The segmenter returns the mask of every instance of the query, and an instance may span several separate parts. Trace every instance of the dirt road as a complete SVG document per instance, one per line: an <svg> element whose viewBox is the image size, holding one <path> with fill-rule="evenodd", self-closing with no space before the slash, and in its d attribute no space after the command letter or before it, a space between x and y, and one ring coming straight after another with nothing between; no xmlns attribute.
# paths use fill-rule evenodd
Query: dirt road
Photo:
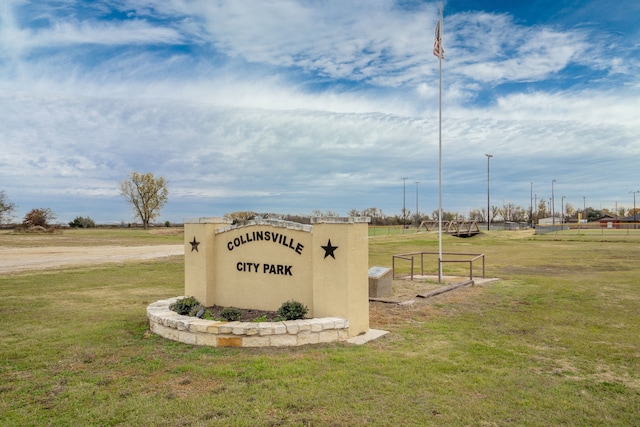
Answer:
<svg viewBox="0 0 640 427"><path fill-rule="evenodd" d="M4 274L34 270L43 270L68 266L124 262L125 261L151 259L184 254L184 245L125 246L104 246L70 247L17 248L0 247L0 274Z"/></svg>

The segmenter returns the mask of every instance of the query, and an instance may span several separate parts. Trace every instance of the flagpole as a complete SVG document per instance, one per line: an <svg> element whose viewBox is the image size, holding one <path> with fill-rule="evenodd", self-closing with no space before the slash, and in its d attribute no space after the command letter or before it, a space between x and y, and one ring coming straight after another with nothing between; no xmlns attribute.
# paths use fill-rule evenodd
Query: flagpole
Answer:
<svg viewBox="0 0 640 427"><path fill-rule="evenodd" d="M438 45L439 50L438 54L439 60L439 237L439 254L438 271L439 283L442 283L442 262L443 258L442 253L442 176L442 59L443 53L442 44L443 22L443 12L442 3L440 3L439 30L440 30L439 37L440 41Z"/></svg>

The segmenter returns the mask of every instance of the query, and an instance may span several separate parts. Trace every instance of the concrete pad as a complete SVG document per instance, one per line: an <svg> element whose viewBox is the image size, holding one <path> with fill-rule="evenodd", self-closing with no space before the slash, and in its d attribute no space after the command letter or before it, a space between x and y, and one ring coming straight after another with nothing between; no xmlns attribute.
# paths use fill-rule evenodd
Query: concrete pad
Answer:
<svg viewBox="0 0 640 427"><path fill-rule="evenodd" d="M374 329L370 329L364 334L360 335L347 339L346 343L361 345L373 340L377 339L389 333L389 331L379 330Z"/></svg>

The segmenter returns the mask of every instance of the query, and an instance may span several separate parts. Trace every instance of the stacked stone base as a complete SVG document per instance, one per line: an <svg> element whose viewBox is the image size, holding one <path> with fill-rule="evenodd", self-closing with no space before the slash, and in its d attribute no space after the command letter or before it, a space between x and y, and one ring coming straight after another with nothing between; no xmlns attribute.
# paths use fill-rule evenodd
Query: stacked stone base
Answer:
<svg viewBox="0 0 640 427"><path fill-rule="evenodd" d="M152 332L165 338L189 344L222 347L269 347L298 346L309 344L339 342L348 340L348 333L349 323L347 319L334 317L318 318L276 322L228 322L207 320L194 317L181 315L168 308L182 296L166 300L161 300L151 304L147 308L147 314Z"/></svg>

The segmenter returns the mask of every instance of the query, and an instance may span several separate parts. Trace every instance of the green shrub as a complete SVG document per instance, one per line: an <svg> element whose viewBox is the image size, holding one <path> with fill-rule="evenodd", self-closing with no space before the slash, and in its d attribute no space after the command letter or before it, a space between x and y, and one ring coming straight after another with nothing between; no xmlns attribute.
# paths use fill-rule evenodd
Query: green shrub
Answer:
<svg viewBox="0 0 640 427"><path fill-rule="evenodd" d="M300 302L293 300L291 300L286 302L281 305L277 312L279 317L285 320L292 320L303 319L308 312L308 308Z"/></svg>
<svg viewBox="0 0 640 427"><path fill-rule="evenodd" d="M170 306L170 309L182 315L194 315L198 312L201 307L201 305L195 297L191 296L192 297L188 297L180 299L175 303Z"/></svg>
<svg viewBox="0 0 640 427"><path fill-rule="evenodd" d="M234 307L226 307L220 312L220 316L224 319L228 321L236 321L240 319L241 315L241 311L238 309Z"/></svg>
<svg viewBox="0 0 640 427"><path fill-rule="evenodd" d="M92 228L96 226L95 222L89 217L86 217L78 216L71 222L69 222L69 226L73 228Z"/></svg>

